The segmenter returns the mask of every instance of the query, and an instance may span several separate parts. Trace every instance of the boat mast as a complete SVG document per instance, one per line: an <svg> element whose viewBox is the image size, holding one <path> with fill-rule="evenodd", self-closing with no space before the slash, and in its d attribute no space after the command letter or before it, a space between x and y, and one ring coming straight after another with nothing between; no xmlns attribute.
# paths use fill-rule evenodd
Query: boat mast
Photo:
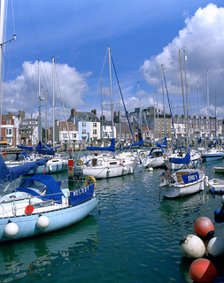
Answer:
<svg viewBox="0 0 224 283"><path fill-rule="evenodd" d="M163 101L163 115L164 131L164 137L166 136L167 132L166 126L166 122L165 107L165 98L164 85L164 81L163 77L164 73L164 67L162 63L161 66L161 85L162 89Z"/></svg>
<svg viewBox="0 0 224 283"><path fill-rule="evenodd" d="M53 99L52 104L52 118L53 122L52 129L52 144L54 148L55 142L55 69L54 71L55 65L55 59L56 58L52 57L52 101Z"/></svg>
<svg viewBox="0 0 224 283"><path fill-rule="evenodd" d="M139 81L137 82L139 97L139 123L141 135L142 135L142 125L143 123L142 118L142 114L141 99L141 94L140 83Z"/></svg>
<svg viewBox="0 0 224 283"><path fill-rule="evenodd" d="M187 148L188 146L188 130L187 121L186 104L186 99L185 94L186 96L185 92L186 88L184 88L184 83L182 71L182 51L183 50L179 49L179 62L180 68L181 84L182 94L183 104L183 108L185 124L185 133L187 141Z"/></svg>
<svg viewBox="0 0 224 283"><path fill-rule="evenodd" d="M4 41L5 25L6 14L7 4L7 0L0 0L0 141L2 138L2 130L1 126L2 126L3 102L3 90L2 86L3 80L3 57L4 45L15 40L16 40L16 36L15 33L14 33L12 38L8 40Z"/></svg>
<svg viewBox="0 0 224 283"><path fill-rule="evenodd" d="M208 71L208 70L207 68L206 75L206 92L207 100L206 115L206 134L209 139L209 109L208 111L209 105L209 87L208 74L209 76Z"/></svg>
<svg viewBox="0 0 224 283"><path fill-rule="evenodd" d="M114 115L113 103L113 99L112 82L112 74L111 57L111 50L109 46L108 49L108 56L109 72L109 78L110 94L110 99L111 111L111 115L112 131L112 138L114 138L114 118L113 114Z"/></svg>
<svg viewBox="0 0 224 283"><path fill-rule="evenodd" d="M1 10L0 15L0 139L2 139L2 127L1 129L2 123L2 112L3 94L2 88L3 76L3 54L4 36L5 16L6 5L6 1L5 0L1 0L0 5Z"/></svg>
<svg viewBox="0 0 224 283"><path fill-rule="evenodd" d="M186 111L186 124L187 128L186 126L187 142L187 146L188 148L190 138L189 133L189 112L188 105L189 107L188 98L188 89L187 74L186 65L187 59L186 50L184 47L183 51L184 61L184 75L185 91L185 95Z"/></svg>
<svg viewBox="0 0 224 283"><path fill-rule="evenodd" d="M216 99L216 95L215 98L215 139L218 140L217 129L217 108Z"/></svg>
<svg viewBox="0 0 224 283"><path fill-rule="evenodd" d="M39 112L38 127L38 137L39 141L43 142L42 141L42 122L41 103L42 100L41 95L41 91L40 76L40 62L38 59L38 104Z"/></svg>
<svg viewBox="0 0 224 283"><path fill-rule="evenodd" d="M102 75L100 75L100 88L101 102L101 141L102 145L104 143L103 140L103 97L102 82Z"/></svg>

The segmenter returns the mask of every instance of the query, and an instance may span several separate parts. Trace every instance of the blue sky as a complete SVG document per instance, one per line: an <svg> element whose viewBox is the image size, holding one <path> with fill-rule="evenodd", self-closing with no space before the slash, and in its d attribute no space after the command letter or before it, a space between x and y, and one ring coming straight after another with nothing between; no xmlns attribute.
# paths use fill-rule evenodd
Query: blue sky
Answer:
<svg viewBox="0 0 224 283"><path fill-rule="evenodd" d="M4 60L4 97L3 110L8 111L15 111L24 110L29 115L37 112L38 71L37 60L40 60L40 69L42 96L47 95L43 106L51 114L52 86L52 78L51 59L53 55L56 60L56 107L58 116L68 116L71 108L87 111L96 108L99 114L101 105L99 82L101 72L103 77L104 114L109 112L108 102L108 73L105 58L108 46L110 46L127 108L130 112L137 106L145 107L155 105L162 107L163 96L161 88L161 64L163 64L172 108L174 113L182 113L182 102L178 56L178 49L185 50L187 57L186 63L189 109L190 114L205 114L207 110L213 116L216 103L218 115L222 116L222 109L224 102L223 90L224 66L224 20L223 1L198 1L162 0L153 1L149 0L66 0L62 1L46 0L8 0L8 6L5 39L9 39L15 31L17 37L16 41L5 45ZM119 94L113 76L115 111L119 106ZM206 90L206 73L209 81L209 108ZM169 111L167 101L165 101L166 110Z"/></svg>

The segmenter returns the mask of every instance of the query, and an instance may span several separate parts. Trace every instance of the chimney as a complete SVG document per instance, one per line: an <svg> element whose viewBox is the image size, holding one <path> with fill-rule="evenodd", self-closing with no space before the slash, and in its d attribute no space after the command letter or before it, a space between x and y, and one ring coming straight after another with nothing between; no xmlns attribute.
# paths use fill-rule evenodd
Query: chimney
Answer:
<svg viewBox="0 0 224 283"><path fill-rule="evenodd" d="M76 108L72 108L74 109L71 109L71 115L73 118L76 114Z"/></svg>
<svg viewBox="0 0 224 283"><path fill-rule="evenodd" d="M92 111L90 112L96 116L97 112L96 109L92 109L94 110L90 110Z"/></svg>

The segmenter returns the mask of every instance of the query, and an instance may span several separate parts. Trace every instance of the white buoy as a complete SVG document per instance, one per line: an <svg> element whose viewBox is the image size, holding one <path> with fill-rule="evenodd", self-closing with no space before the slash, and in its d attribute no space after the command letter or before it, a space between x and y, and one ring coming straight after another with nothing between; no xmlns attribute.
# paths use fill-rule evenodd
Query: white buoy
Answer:
<svg viewBox="0 0 224 283"><path fill-rule="evenodd" d="M224 238L222 237L216 237L212 238L209 242L207 246L207 250L208 254L212 255L213 257L220 256L224 254Z"/></svg>
<svg viewBox="0 0 224 283"><path fill-rule="evenodd" d="M19 231L19 228L17 224L13 222L8 223L5 227L4 232L6 237L10 238L16 236Z"/></svg>
<svg viewBox="0 0 224 283"><path fill-rule="evenodd" d="M49 225L49 218L45 216L41 215L43 216L38 217L37 223L36 224L38 228L43 229L47 228Z"/></svg>
<svg viewBox="0 0 224 283"><path fill-rule="evenodd" d="M149 169L149 171L153 171L153 167L149 167L148 171Z"/></svg>
<svg viewBox="0 0 224 283"><path fill-rule="evenodd" d="M199 258L204 256L206 249L204 243L198 236L193 234L190 234L186 236L180 241L180 249L183 255L184 256L190 258Z"/></svg>

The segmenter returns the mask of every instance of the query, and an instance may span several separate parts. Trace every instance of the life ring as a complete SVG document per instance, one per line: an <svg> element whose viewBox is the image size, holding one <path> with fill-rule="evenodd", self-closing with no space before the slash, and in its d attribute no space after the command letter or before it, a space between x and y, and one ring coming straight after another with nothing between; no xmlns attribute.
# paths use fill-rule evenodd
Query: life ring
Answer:
<svg viewBox="0 0 224 283"><path fill-rule="evenodd" d="M94 185L94 189L96 189L97 184L96 179L92 176L87 176L84 181L84 186L87 186L93 183Z"/></svg>

